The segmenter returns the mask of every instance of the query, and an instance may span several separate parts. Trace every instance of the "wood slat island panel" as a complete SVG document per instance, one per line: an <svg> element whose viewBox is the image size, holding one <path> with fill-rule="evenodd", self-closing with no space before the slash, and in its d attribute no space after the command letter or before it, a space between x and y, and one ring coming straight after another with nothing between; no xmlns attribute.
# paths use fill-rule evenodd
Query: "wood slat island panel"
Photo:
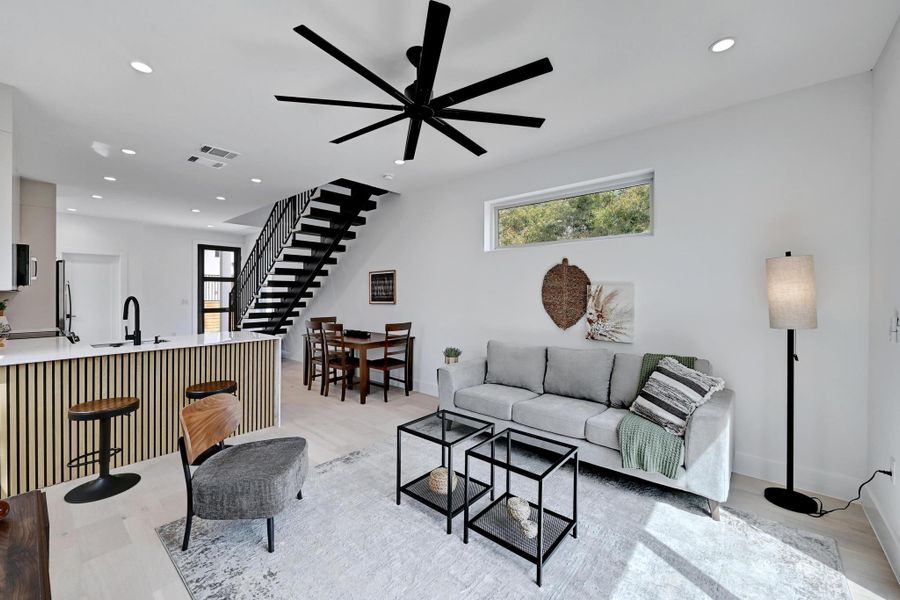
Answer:
<svg viewBox="0 0 900 600"><path fill-rule="evenodd" d="M149 349L81 358L0 365L0 497L11 496L95 473L99 467L95 464L69 469L66 465L71 458L99 447L99 422L71 423L66 416L68 407L81 402L113 396L136 396L142 401L136 414L112 419L112 445L123 449L110 463L114 468L177 451L179 432L178 413L189 402L184 396L184 389L189 385L217 379L234 379L238 384L237 395L241 401L243 416L239 434L275 425L277 420L280 339L269 338L253 341L165 349L153 346Z"/></svg>

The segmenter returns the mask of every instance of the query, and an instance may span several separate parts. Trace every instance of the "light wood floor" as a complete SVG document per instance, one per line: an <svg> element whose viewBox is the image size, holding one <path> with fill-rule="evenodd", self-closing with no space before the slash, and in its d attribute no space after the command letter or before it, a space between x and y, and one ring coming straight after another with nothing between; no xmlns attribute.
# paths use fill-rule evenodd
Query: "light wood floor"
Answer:
<svg viewBox="0 0 900 600"><path fill-rule="evenodd" d="M47 489L51 527L51 579L54 597L61 599L189 599L183 585L157 537L153 528L185 515L185 493L179 458L174 454L124 468L143 476L139 486L119 496L92 504L66 505L62 496L77 483L60 484ZM242 439L256 439L278 435L301 435L309 441L311 465L330 460L395 434L397 425L435 410L437 399L414 392L408 399L400 391L392 390L389 404L382 403L380 389L374 388L366 406L358 405L356 393L348 393L346 403L339 402L339 391L325 398L302 387L299 363L283 363L283 425L279 429L249 434ZM900 598L900 589L860 507L855 507L819 520L783 511L763 501L761 492L768 482L735 475L729 505L796 527L828 535L838 541L844 566L855 599ZM840 504L836 501L826 499L828 507Z"/></svg>

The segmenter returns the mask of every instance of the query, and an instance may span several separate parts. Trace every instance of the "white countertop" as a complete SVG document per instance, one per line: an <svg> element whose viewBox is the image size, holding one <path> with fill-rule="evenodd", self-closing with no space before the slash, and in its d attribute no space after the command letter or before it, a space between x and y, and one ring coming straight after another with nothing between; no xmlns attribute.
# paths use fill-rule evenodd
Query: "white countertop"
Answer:
<svg viewBox="0 0 900 600"><path fill-rule="evenodd" d="M7 340L5 347L0 348L0 367L4 366L30 363L142 352L217 345L233 343L243 343L279 339L275 336L247 331L230 332L175 336L161 336L166 342L154 345L152 337L144 341L139 347L125 341L123 346L94 348L88 340L73 344L64 337Z"/></svg>

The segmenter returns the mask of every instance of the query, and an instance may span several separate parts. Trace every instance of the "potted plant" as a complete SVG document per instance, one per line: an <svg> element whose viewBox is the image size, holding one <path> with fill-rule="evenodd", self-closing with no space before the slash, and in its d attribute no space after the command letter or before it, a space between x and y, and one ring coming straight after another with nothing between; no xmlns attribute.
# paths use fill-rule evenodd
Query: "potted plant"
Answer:
<svg viewBox="0 0 900 600"><path fill-rule="evenodd" d="M461 349L454 347L446 347L443 352L445 364L452 364L457 363L461 354Z"/></svg>
<svg viewBox="0 0 900 600"><path fill-rule="evenodd" d="M4 347L7 339L11 330L9 323L5 315L5 310L7 306L8 300L4 299L0 299L0 347Z"/></svg>

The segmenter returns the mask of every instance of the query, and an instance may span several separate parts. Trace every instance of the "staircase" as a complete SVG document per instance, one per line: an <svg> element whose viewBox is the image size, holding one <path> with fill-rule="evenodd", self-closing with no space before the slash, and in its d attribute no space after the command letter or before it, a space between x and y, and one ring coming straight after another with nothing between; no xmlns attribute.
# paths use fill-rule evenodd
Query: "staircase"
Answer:
<svg viewBox="0 0 900 600"><path fill-rule="evenodd" d="M285 334L313 295L313 290L322 287L322 280L329 275L328 266L337 264L338 256L348 249L344 241L356 239L355 228L366 224L364 213L376 209L375 198L387 194L386 190L344 179L338 179L326 185L284 199L275 204L254 246L238 276L230 297L230 330L252 330L274 335Z"/></svg>

